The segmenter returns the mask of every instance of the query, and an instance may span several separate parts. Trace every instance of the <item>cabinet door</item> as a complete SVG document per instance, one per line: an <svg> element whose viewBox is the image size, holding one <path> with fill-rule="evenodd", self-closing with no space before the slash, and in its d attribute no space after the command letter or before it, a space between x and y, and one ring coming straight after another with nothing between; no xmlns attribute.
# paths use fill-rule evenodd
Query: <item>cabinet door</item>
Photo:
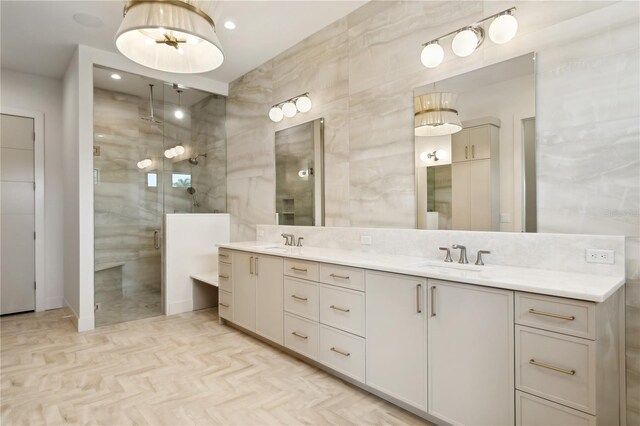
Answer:
<svg viewBox="0 0 640 426"><path fill-rule="evenodd" d="M468 190L469 200L469 227L464 229L476 231L492 231L492 199L491 176L491 160L485 159L483 160L470 161L464 165L468 165L469 175L469 186Z"/></svg>
<svg viewBox="0 0 640 426"><path fill-rule="evenodd" d="M256 277L254 273L255 254L240 252L234 252L232 266L233 288L232 298L233 302L233 322L251 331L255 331L256 319Z"/></svg>
<svg viewBox="0 0 640 426"><path fill-rule="evenodd" d="M490 125L484 125L482 126L474 127L469 129L469 138L468 142L469 148L469 159L473 160L476 159L486 159L491 157L491 140Z"/></svg>
<svg viewBox="0 0 640 426"><path fill-rule="evenodd" d="M452 162L466 161L470 159L469 146L469 133L468 129L464 129L454 134L451 136L452 154Z"/></svg>
<svg viewBox="0 0 640 426"><path fill-rule="evenodd" d="M426 280L418 278L399 275L367 271L366 284L366 384L413 406L422 410L426 410L426 289Z"/></svg>
<svg viewBox="0 0 640 426"><path fill-rule="evenodd" d="M279 257L267 256L260 255L255 261L255 274L257 278L256 295L256 332L261 335L281 345L284 345L283 334L283 323L284 319L283 314L284 310L283 303L283 259Z"/></svg>
<svg viewBox="0 0 640 426"><path fill-rule="evenodd" d="M470 213L471 207L470 203L469 172L469 162L463 162L461 163L454 163L451 165L452 187L452 229L459 230L470 230Z"/></svg>
<svg viewBox="0 0 640 426"><path fill-rule="evenodd" d="M481 425L514 425L514 349L513 292L434 280L428 280L429 293L428 344L428 412L452 424Z"/></svg>

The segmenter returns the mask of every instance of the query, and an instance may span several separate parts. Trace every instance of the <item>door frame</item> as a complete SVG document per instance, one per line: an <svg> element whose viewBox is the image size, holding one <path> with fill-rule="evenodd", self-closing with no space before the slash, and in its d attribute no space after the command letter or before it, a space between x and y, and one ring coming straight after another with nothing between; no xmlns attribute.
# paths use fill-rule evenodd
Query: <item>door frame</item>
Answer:
<svg viewBox="0 0 640 426"><path fill-rule="evenodd" d="M44 113L39 111L7 107L0 107L0 113L2 114L34 119L34 179L35 183L34 200L34 214L36 238L35 243L35 278L36 282L35 295L35 311L38 312L46 310L46 289L45 266L45 227L44 220L45 214L44 155Z"/></svg>

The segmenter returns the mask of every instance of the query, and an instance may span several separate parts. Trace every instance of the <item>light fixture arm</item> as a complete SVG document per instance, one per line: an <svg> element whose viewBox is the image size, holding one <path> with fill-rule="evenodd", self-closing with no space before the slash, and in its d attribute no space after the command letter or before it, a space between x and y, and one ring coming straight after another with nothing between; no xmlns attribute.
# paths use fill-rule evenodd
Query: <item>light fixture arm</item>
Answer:
<svg viewBox="0 0 640 426"><path fill-rule="evenodd" d="M479 26L487 21L495 18L502 15L509 14L516 10L515 6L492 15L488 17L482 19L468 26L462 27L438 37L422 44L423 47L434 43L438 43L441 39L455 35L460 32L464 30L470 29L478 31L478 40L479 38L478 47L484 39L484 30Z"/></svg>
<svg viewBox="0 0 640 426"><path fill-rule="evenodd" d="M292 102L295 103L295 101L299 98L310 95L309 94L309 92L305 92L305 93L300 94L288 99L273 105L272 104L272 108L277 107L279 107L288 102Z"/></svg>

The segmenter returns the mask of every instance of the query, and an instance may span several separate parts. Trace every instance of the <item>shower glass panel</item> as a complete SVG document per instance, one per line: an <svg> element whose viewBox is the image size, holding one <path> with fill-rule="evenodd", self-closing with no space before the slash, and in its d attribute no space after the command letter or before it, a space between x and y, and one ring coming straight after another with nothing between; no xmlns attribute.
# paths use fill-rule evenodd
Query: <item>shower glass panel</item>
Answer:
<svg viewBox="0 0 640 426"><path fill-rule="evenodd" d="M95 318L96 326L118 323L162 314L163 213L203 213L226 212L226 179L225 98L189 88L180 88L169 83L119 71L95 66L94 71L94 266ZM121 78L112 78L115 73Z"/></svg>

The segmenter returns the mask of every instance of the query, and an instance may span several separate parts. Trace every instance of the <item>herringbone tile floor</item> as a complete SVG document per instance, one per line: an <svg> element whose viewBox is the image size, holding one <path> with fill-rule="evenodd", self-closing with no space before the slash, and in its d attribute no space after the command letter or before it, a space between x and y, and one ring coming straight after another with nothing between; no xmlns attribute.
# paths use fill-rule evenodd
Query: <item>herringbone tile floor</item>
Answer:
<svg viewBox="0 0 640 426"><path fill-rule="evenodd" d="M424 421L380 399L354 387L236 330L218 324L216 309L167 317L163 316L102 327L90 332L76 333L66 310L1 317L0 400L2 425L77 424L118 425L192 425L224 424L245 425L309 424L323 425L426 424Z"/></svg>

